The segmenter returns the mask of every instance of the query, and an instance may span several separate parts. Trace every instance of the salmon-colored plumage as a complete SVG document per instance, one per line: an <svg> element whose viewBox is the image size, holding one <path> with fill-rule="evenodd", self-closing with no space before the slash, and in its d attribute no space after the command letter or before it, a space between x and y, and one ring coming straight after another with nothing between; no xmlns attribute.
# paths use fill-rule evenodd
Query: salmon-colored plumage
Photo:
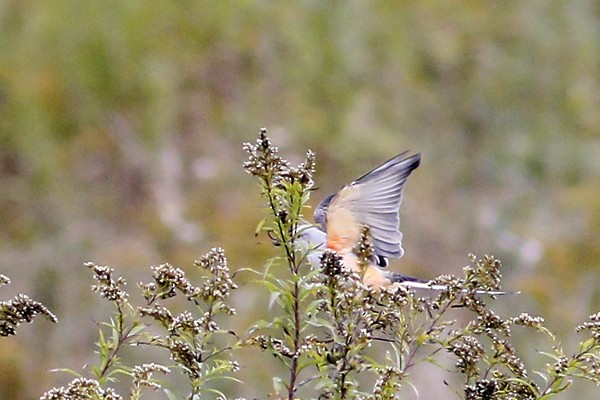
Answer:
<svg viewBox="0 0 600 400"><path fill-rule="evenodd" d="M370 262L362 272L358 261L358 257L353 253L351 249L346 249L338 252L338 253L342 258L344 265L351 270L360 274L362 274L362 280L365 285L374 289L378 289L391 286L393 283L389 278L387 273Z"/></svg>
<svg viewBox="0 0 600 400"><path fill-rule="evenodd" d="M327 229L328 247L338 252L345 249L350 249L359 241L361 225L352 211L352 205L358 197L360 188L352 186L348 186L341 189L334 197L329 206L327 213Z"/></svg>
<svg viewBox="0 0 600 400"><path fill-rule="evenodd" d="M402 235L399 229L399 209L402 198L402 190L408 176L419 165L420 159L419 154L407 158L404 153L389 160L350 184L343 187L336 193L325 198L315 212L315 220L326 232L326 246L341 255L345 264L349 269L363 274L363 280L366 285L376 288L392 285L391 273L382 269L375 263L370 263L364 271L360 271L357 257L351 250L358 243L363 225L369 227L375 255L382 258L390 257L399 258L404 253L401 244Z"/></svg>

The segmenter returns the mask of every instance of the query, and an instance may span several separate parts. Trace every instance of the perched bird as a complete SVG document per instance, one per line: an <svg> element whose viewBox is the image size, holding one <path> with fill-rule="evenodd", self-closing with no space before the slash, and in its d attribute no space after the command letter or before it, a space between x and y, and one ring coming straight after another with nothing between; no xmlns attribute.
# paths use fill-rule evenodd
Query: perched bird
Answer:
<svg viewBox="0 0 600 400"><path fill-rule="evenodd" d="M298 242L302 249L307 252L308 261L315 267L319 265L321 255L326 248L333 250L341 256L345 266L354 271L363 273L363 281L368 287L379 288L400 285L425 289L444 290L448 287L444 285L437 285L428 280L423 280L387 270L388 258L401 258L404 253L402 246L402 234L399 229L400 225L399 209L402 201L402 193L408 177L420 164L420 154L409 156L404 152L391 159L322 200L313 214L316 225L309 224L301 225L298 230ZM359 260L352 250L359 240L363 226L368 226L374 255L365 270L360 271ZM488 294L502 294L505 292L489 291L481 291Z"/></svg>

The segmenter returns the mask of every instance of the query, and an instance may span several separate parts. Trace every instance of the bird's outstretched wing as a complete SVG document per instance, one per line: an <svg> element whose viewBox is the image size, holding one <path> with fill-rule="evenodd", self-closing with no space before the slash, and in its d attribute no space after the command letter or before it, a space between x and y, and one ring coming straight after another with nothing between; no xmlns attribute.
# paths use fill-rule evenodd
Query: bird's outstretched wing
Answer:
<svg viewBox="0 0 600 400"><path fill-rule="evenodd" d="M375 254L380 257L400 258L403 254L403 250L401 246L402 234L399 229L400 224L399 209L402 199L402 191L409 175L420 164L420 153L406 158L406 153L402 153L379 166L340 190L336 193L325 198L317 208L314 215L315 221L327 231L327 247L337 251L351 248L358 242L362 225L368 226L372 237Z"/></svg>

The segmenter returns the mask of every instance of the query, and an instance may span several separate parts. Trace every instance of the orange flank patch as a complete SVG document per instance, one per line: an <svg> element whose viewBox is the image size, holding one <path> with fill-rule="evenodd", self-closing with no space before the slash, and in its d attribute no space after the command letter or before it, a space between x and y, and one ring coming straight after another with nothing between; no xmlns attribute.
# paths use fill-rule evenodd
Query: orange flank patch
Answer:
<svg viewBox="0 0 600 400"><path fill-rule="evenodd" d="M327 247L335 251L342 257L345 267L360 274L363 272L358 264L358 260L352 249L359 240L361 231L361 225L357 217L353 212L354 204L360 193L359 188L355 186L350 186L343 189L338 193L329 206L327 217ZM371 288L378 289L389 286L392 282L386 277L386 273L376 266L371 264L367 266L366 270L363 275L363 283Z"/></svg>
<svg viewBox="0 0 600 400"><path fill-rule="evenodd" d="M331 249L337 252L341 251L343 248L343 243L342 239L338 236L328 235L327 240L327 248Z"/></svg>
<svg viewBox="0 0 600 400"><path fill-rule="evenodd" d="M367 267L362 278L364 284L369 287L375 289L379 289L390 286L393 283L386 277L385 272L378 267L370 263ZM355 254L350 251L343 251L339 253L342 257L343 262L345 267L360 274L361 272L360 267L358 264L358 259Z"/></svg>
<svg viewBox="0 0 600 400"><path fill-rule="evenodd" d="M336 209L329 212L327 224L327 247L336 251L350 249L357 243L360 236L360 225L350 211L343 209Z"/></svg>
<svg viewBox="0 0 600 400"><path fill-rule="evenodd" d="M378 267L371 265L369 265L363 277L363 283L367 286L375 289L379 289L390 285L393 283L388 279L387 279L382 271Z"/></svg>

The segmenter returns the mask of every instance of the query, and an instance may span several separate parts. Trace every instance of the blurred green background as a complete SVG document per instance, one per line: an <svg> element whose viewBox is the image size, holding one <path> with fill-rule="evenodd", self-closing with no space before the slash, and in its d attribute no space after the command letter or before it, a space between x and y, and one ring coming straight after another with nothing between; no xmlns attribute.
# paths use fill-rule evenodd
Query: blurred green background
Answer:
<svg viewBox="0 0 600 400"><path fill-rule="evenodd" d="M505 265L504 287L524 294L498 300L497 310L506 316L523 311L542 315L570 350L579 340L572 328L600 307L600 5L594 1L441 1L399 2L145 1L5 0L0 5L0 270L14 282L0 291L1 300L23 292L48 305L61 320L56 326L41 320L20 328L17 338L0 339L0 399L34 399L53 386L71 378L47 370L66 366L77 370L96 359L92 353L98 322L110 312L89 290L91 275L81 265L88 260L113 266L133 284L148 275L149 266L167 262L192 270L193 261L215 245L224 247L232 268L257 267L275 253L266 237L253 235L256 223L265 213L256 182L242 171L242 142L254 140L263 125L286 158L299 163L308 147L317 152L317 187L312 203L404 149L422 153L422 165L409 179L402 209L405 257L391 267L426 279L444 273L460 274L469 253L497 255ZM241 361L245 385L232 387L229 393L265 399L275 363L267 355L248 351ZM236 328L242 331L267 307L258 285L244 284L233 299L242 315ZM413 376L422 398L453 398L443 381L447 376L435 369ZM534 338L519 337L529 359L541 367L546 360L535 353ZM578 385L563 398L593 398L593 385ZM408 388L405 398L416 398Z"/></svg>

